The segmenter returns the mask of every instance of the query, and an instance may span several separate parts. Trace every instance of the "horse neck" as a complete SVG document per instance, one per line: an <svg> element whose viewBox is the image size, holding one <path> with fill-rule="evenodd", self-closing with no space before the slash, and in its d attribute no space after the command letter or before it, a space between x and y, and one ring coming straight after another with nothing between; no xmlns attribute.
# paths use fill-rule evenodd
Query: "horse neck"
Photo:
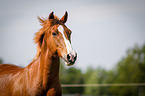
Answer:
<svg viewBox="0 0 145 96"><path fill-rule="evenodd" d="M47 49L47 45L44 40L42 47L40 55L40 60L39 64L40 66L39 65L40 69L41 74L42 72L41 77L43 78L43 82L42 82L45 89L46 89L46 86L47 88L50 83L51 85L51 82L56 81L58 80L59 83L59 61L60 63L59 58L59 57L53 54L49 49L48 47Z"/></svg>
<svg viewBox="0 0 145 96"><path fill-rule="evenodd" d="M41 84L46 91L54 82L54 81L57 82L55 81L59 82L59 57L52 54L50 50L48 49L50 48L47 48L45 43L41 45L43 46L42 47L40 55L37 59L38 60L32 61L34 62L30 64L28 68L31 70L28 70L33 72L31 72L34 76L32 77L37 77L34 79L38 78L38 82L40 83L41 81Z"/></svg>
<svg viewBox="0 0 145 96"><path fill-rule="evenodd" d="M52 77L58 76L59 74L59 57L52 54L49 50L50 49L45 50L43 52L43 49L40 55L40 69L43 74L43 76Z"/></svg>

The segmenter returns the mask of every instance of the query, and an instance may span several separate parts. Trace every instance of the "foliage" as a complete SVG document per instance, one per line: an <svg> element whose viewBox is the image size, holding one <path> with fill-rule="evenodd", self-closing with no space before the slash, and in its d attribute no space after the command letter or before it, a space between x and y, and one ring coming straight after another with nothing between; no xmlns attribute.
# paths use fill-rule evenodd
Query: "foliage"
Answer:
<svg viewBox="0 0 145 96"><path fill-rule="evenodd" d="M118 63L114 69L110 70L106 70L102 68L96 68L88 67L87 71L83 74L80 69L74 68L76 67L65 68L63 64L61 64L60 77L61 84L105 84L124 83L145 83L145 45L141 47L138 47L137 45L133 48L128 50L125 57L122 58ZM107 95L126 96L145 96L145 86L139 86L141 87L135 86L115 86L113 87L84 87L72 88L63 88L63 94L72 94L76 93L90 95Z"/></svg>
<svg viewBox="0 0 145 96"><path fill-rule="evenodd" d="M3 61L0 57L0 64L4 63L3 62Z"/></svg>
<svg viewBox="0 0 145 96"><path fill-rule="evenodd" d="M61 84L84 84L83 74L82 74L81 70L74 67L70 67L67 69L65 68L63 64L61 64L60 74L60 78ZM76 93L82 94L83 93L83 89L85 88L62 88L63 93L66 94L70 94L68 93L74 94L78 94Z"/></svg>
<svg viewBox="0 0 145 96"><path fill-rule="evenodd" d="M129 49L127 52L127 56L123 58L122 59L117 65L116 68L116 77L115 75L116 79L115 78L114 83L145 83L145 44L144 46L140 48L137 46L136 45L133 49ZM113 90L112 93L112 94L114 93L119 95L117 96L137 96L139 94L143 94L140 96L145 96L145 92L142 91L141 93L140 90L144 90L145 91L145 87L112 87L109 89ZM119 90L121 91L118 91Z"/></svg>

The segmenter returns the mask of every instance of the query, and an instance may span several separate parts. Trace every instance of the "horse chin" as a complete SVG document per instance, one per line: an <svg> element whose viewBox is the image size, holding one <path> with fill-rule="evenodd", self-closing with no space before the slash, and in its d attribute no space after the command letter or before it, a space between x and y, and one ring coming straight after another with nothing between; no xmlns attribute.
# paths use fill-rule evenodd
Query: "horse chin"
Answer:
<svg viewBox="0 0 145 96"><path fill-rule="evenodd" d="M68 66L71 66L75 64L73 63L66 62L64 63Z"/></svg>

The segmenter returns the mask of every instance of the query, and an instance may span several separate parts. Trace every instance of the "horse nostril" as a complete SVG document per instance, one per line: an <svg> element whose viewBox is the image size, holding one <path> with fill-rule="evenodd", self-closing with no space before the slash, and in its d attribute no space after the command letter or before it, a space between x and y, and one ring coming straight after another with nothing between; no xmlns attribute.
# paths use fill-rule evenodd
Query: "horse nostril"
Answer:
<svg viewBox="0 0 145 96"><path fill-rule="evenodd" d="M70 58L70 54L69 55L68 53L67 58L69 61L71 57Z"/></svg>
<svg viewBox="0 0 145 96"><path fill-rule="evenodd" d="M77 52L74 58L75 61L77 58Z"/></svg>

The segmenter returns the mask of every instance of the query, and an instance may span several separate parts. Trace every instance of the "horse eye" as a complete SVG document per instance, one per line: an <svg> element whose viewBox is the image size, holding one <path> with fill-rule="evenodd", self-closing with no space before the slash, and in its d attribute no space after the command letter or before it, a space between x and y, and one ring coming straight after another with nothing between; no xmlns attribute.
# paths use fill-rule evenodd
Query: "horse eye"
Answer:
<svg viewBox="0 0 145 96"><path fill-rule="evenodd" d="M58 34L55 32L53 32L52 35L55 36Z"/></svg>

